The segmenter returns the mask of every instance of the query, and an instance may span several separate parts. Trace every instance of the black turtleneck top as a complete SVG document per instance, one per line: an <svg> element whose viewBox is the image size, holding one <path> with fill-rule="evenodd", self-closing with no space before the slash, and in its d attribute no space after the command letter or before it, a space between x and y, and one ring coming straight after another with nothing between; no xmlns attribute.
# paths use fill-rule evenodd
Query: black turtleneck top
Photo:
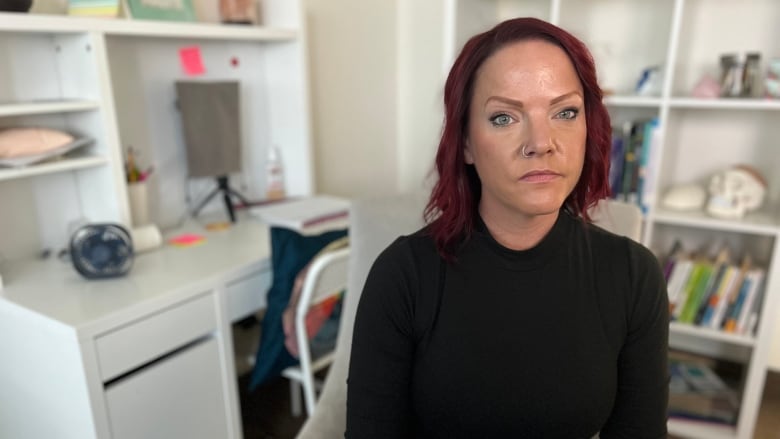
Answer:
<svg viewBox="0 0 780 439"><path fill-rule="evenodd" d="M660 438L666 436L668 312L666 287L657 259L644 247L628 238L620 237L561 211L553 228L535 248L522 251L509 250L493 240L482 221L469 239L461 246L455 263L444 263L425 229L396 240L375 260L362 293L356 317L348 382L347 438L510 438L589 438L600 432L600 438Z"/></svg>

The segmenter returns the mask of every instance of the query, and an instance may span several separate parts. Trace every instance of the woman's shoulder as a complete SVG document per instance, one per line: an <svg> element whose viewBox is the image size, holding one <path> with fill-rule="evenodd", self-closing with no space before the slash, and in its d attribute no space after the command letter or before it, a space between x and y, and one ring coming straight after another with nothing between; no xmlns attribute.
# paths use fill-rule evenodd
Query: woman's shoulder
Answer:
<svg viewBox="0 0 780 439"><path fill-rule="evenodd" d="M586 229L589 237L595 247L610 251L609 253L613 254L617 257L625 257L627 253L642 260L655 259L651 251L642 244L631 238L609 231L598 225L591 223L586 223ZM623 253L619 256L617 253Z"/></svg>
<svg viewBox="0 0 780 439"><path fill-rule="evenodd" d="M641 283L651 279L656 283L662 281L662 272L658 258L649 248L631 238L608 231L594 224L588 224L587 228L594 256L598 264L613 268L609 270L615 275L622 273L627 275L632 284Z"/></svg>
<svg viewBox="0 0 780 439"><path fill-rule="evenodd" d="M407 235L400 235L382 251L377 259L382 261L399 263L403 261L417 265L430 263L438 259L438 255L433 238L428 231L427 227L423 227L415 232Z"/></svg>

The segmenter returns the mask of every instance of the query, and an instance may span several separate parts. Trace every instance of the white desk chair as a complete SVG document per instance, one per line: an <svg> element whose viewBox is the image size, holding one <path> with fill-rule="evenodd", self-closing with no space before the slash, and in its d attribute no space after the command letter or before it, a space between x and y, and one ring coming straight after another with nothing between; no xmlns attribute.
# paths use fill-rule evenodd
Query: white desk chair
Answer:
<svg viewBox="0 0 780 439"><path fill-rule="evenodd" d="M601 201L589 211L594 224L604 229L616 234L625 236L641 243L641 235L643 216L639 207L635 204L609 199L601 200Z"/></svg>
<svg viewBox="0 0 780 439"><path fill-rule="evenodd" d="M343 304L334 362L329 371L317 404L317 410L308 418L296 439L344 439L346 420L346 410L347 378L354 322L357 307L367 275L377 256L400 235L413 233L423 225L422 213L428 198L427 190L411 193L354 200L350 209L350 227L349 231L351 255L349 259L348 285Z"/></svg>
<svg viewBox="0 0 780 439"><path fill-rule="evenodd" d="M343 248L319 256L314 259L305 277L300 297L295 312L295 334L299 352L299 365L289 367L282 371L282 375L290 380L292 413L297 417L301 411L300 397L302 386L307 416L311 416L315 408L315 387L320 388L322 383L314 379L314 374L332 363L335 355L334 350L325 353L313 359L305 324L306 316L311 307L321 303L345 289L347 282L347 273L349 248Z"/></svg>

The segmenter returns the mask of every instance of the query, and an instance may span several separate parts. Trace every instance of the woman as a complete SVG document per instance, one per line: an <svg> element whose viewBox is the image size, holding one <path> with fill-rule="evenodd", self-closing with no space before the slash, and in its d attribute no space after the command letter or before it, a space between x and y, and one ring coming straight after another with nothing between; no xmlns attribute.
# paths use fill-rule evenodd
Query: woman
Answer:
<svg viewBox="0 0 780 439"><path fill-rule="evenodd" d="M589 224L587 209L608 194L607 179L611 129L590 53L580 41L555 26L534 18L509 20L469 40L455 62L445 86L446 120L436 159L439 178L426 209L427 227L390 245L375 262L367 280L356 318L348 384L347 437L437 437L588 438L600 432L601 438L660 438L666 435L668 310L665 284L656 258L643 246Z"/></svg>

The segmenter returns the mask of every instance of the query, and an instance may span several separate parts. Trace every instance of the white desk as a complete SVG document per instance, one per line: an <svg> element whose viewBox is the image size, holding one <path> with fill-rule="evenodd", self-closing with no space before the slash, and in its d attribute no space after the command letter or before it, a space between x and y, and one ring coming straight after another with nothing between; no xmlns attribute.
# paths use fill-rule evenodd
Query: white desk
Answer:
<svg viewBox="0 0 780 439"><path fill-rule="evenodd" d="M209 232L194 222L175 232L193 231L207 236L204 244L183 248L168 246L137 256L130 274L120 279L89 281L80 277L69 262L53 259L4 265L4 289L0 293L0 438L116 438L238 438L242 436L233 359L231 322L263 307L271 278L268 229L257 221L242 217L230 230Z"/></svg>

